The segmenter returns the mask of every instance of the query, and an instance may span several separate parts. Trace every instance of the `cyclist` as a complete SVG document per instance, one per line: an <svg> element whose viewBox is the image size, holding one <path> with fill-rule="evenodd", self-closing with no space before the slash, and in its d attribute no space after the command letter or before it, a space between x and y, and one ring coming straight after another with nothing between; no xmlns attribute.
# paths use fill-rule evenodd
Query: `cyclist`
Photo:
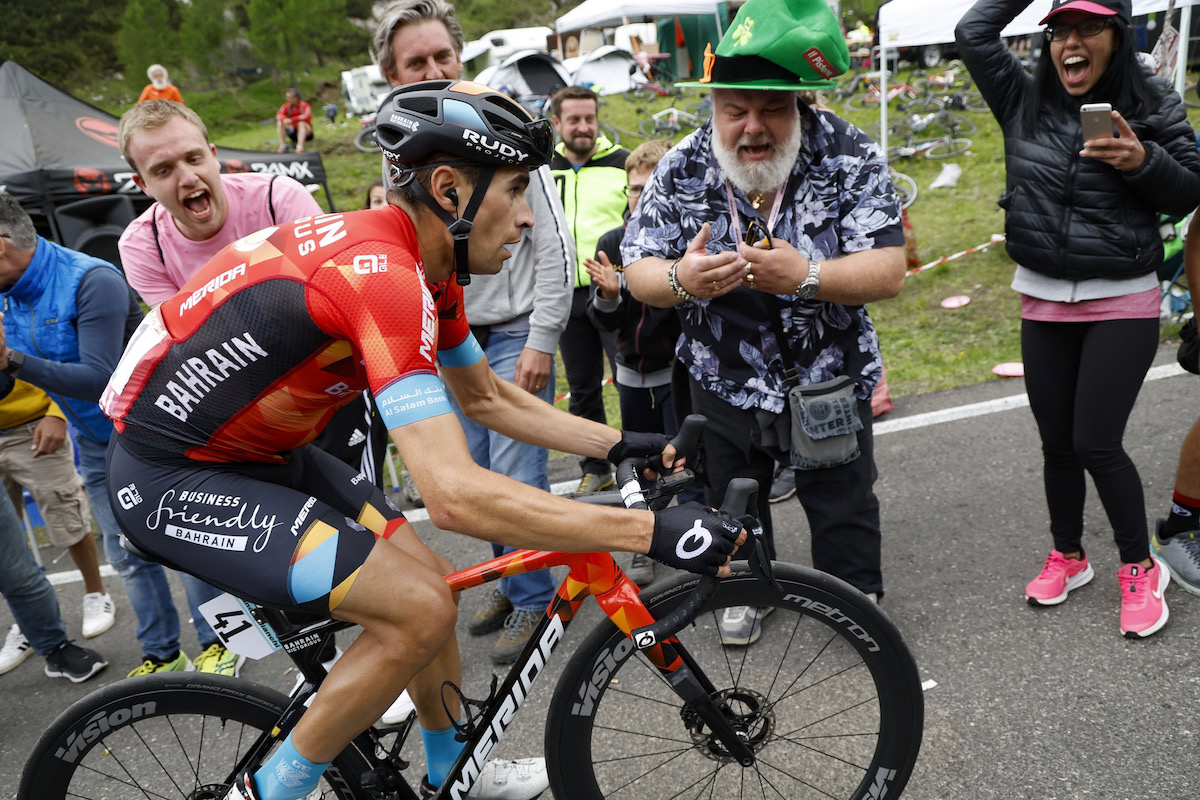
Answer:
<svg viewBox="0 0 1200 800"><path fill-rule="evenodd" d="M388 208L303 219L246 237L221 252L149 316L130 344L101 401L119 431L110 450L111 489L122 528L138 547L255 603L326 614L358 624L364 630L331 671L302 720L254 775L241 775L227 796L232 800L291 800L309 795L329 761L378 717L406 684L415 703L429 766L425 789L439 786L460 750L452 725L461 713L456 697L442 697L442 681L460 682L455 601L442 577L452 566L423 544L387 496L337 460L307 445L338 406L369 386L437 527L515 546L558 550L647 552L665 563L697 572L727 575L729 554L746 536L736 523L696 503L652 513L575 504L475 466L445 394L443 380L469 416L515 439L610 460L660 452L669 466L675 455L662 436L624 432L567 414L498 378L489 368L463 317L462 286L475 274L497 273L532 218L524 193L530 171L549 160L552 134L513 101L479 84L433 80L395 89L382 106L378 134L391 183ZM543 762L485 764L472 796L530 798L547 787Z"/></svg>

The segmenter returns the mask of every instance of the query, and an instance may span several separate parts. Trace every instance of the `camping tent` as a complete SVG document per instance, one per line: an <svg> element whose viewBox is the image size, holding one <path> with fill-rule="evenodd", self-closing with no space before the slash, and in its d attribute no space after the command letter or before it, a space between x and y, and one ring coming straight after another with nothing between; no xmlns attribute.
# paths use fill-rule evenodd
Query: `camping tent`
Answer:
<svg viewBox="0 0 1200 800"><path fill-rule="evenodd" d="M892 48L954 42L954 29L960 19L973 4L975 0L892 0L879 8L879 26L880 42L883 47ZM1026 8L1002 33L1003 37L1033 33L1041 30L1040 20L1050 11L1050 0L1038 0ZM1133 17L1166 10L1168 0L1132 0ZM1194 5L1200 0L1174 0L1177 8Z"/></svg>
<svg viewBox="0 0 1200 800"><path fill-rule="evenodd" d="M0 165L0 189L8 192L29 212L40 229L70 247L74 244L61 238L57 211L72 202L108 195L124 195L134 202L125 206L147 207L151 201L132 183L132 171L119 152L117 137L118 118L75 97L10 61L0 65ZM224 172L260 172L292 176L302 183L323 186L332 209L332 203L319 153L285 154L218 148L218 156Z"/></svg>
<svg viewBox="0 0 1200 800"><path fill-rule="evenodd" d="M648 0L641 2L634 0L586 0L555 21L555 30L561 32L593 28L616 27L626 23L661 17L705 15L719 17L717 0ZM718 17L717 28L718 34L724 29Z"/></svg>
<svg viewBox="0 0 1200 800"><path fill-rule="evenodd" d="M499 64L487 68L480 72L475 80L492 88L505 91L523 102L535 98L546 97L571 84L571 76L562 64L547 53L535 50L523 50L512 55Z"/></svg>
<svg viewBox="0 0 1200 800"><path fill-rule="evenodd" d="M645 79L631 53L611 45L604 45L584 55L571 59L564 60L563 65L571 74L571 83L576 85L590 84L601 95L617 94L626 91Z"/></svg>
<svg viewBox="0 0 1200 800"><path fill-rule="evenodd" d="M887 49L953 42L955 28L962 17L974 4L974 0L892 0L879 8L879 40L882 48ZM1050 10L1051 0L1036 0L1002 31L1002 36L1013 36L1038 32L1043 27L1038 23ZM1133 17L1166 10L1168 0L1132 0ZM1181 9L1180 20L1174 24L1181 31L1189 31L1191 7L1200 0L1174 0L1175 6ZM1186 52L1181 52L1175 82L1176 89L1182 93L1187 59ZM886 104L880 104L881 128L881 142L886 148L887 114ZM1181 46L1186 48L1187 36L1181 36ZM886 56L880 59L880 63L890 63Z"/></svg>

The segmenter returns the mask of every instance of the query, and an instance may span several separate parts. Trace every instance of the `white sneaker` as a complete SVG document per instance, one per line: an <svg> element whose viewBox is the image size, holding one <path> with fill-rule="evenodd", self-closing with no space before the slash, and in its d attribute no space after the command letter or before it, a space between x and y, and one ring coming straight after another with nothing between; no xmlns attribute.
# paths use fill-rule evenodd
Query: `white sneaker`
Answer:
<svg viewBox="0 0 1200 800"><path fill-rule="evenodd" d="M333 658L327 661L323 661L322 664L327 673L337 661L344 654L340 647L335 647L335 654ZM296 681L288 696L293 696L298 692L305 682L303 672L297 675Z"/></svg>
<svg viewBox="0 0 1200 800"><path fill-rule="evenodd" d="M408 719L415 711L415 707L406 689L399 696L380 718L380 722L385 725L396 725L401 723Z"/></svg>
<svg viewBox="0 0 1200 800"><path fill-rule="evenodd" d="M86 593L83 597L83 612L82 635L85 639L98 636L109 630L113 626L115 618L115 607L110 594L93 593Z"/></svg>
<svg viewBox="0 0 1200 800"><path fill-rule="evenodd" d="M530 800L537 797L548 788L548 778L544 758L526 758L514 760L495 759L485 764L478 779L468 793L468 797L480 800Z"/></svg>
<svg viewBox="0 0 1200 800"><path fill-rule="evenodd" d="M34 653L33 649L27 639L21 632L17 624L13 624L8 632L3 646L0 650L0 675L14 669Z"/></svg>
<svg viewBox="0 0 1200 800"><path fill-rule="evenodd" d="M747 646L757 641L761 634L762 628L762 620L775 609L771 606L762 607L746 606L731 606L724 609L722 616L718 620L718 627L721 643L725 645L736 645Z"/></svg>

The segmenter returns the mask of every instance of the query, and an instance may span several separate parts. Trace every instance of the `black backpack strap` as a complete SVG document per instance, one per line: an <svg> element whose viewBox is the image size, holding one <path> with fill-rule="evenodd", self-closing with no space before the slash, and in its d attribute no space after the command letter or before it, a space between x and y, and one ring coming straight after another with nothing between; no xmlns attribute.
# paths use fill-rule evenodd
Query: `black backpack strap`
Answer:
<svg viewBox="0 0 1200 800"><path fill-rule="evenodd" d="M159 238L159 233L156 218L156 208L152 208L150 217L152 232L158 255L160 262L166 267L164 255ZM157 208L159 204L154 204Z"/></svg>

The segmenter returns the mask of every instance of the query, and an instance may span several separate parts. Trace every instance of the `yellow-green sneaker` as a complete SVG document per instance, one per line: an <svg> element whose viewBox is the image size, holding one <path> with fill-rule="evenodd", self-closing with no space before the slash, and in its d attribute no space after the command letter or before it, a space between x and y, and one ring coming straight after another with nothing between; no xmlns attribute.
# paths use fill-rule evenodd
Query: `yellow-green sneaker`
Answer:
<svg viewBox="0 0 1200 800"><path fill-rule="evenodd" d="M236 677L245 658L231 651L218 643L213 643L191 662L195 670L212 674Z"/></svg>
<svg viewBox="0 0 1200 800"><path fill-rule="evenodd" d="M169 660L160 660L146 655L141 665L128 673L127 677L148 675L160 672L179 671L191 671L193 667L185 652L180 649L174 658Z"/></svg>

